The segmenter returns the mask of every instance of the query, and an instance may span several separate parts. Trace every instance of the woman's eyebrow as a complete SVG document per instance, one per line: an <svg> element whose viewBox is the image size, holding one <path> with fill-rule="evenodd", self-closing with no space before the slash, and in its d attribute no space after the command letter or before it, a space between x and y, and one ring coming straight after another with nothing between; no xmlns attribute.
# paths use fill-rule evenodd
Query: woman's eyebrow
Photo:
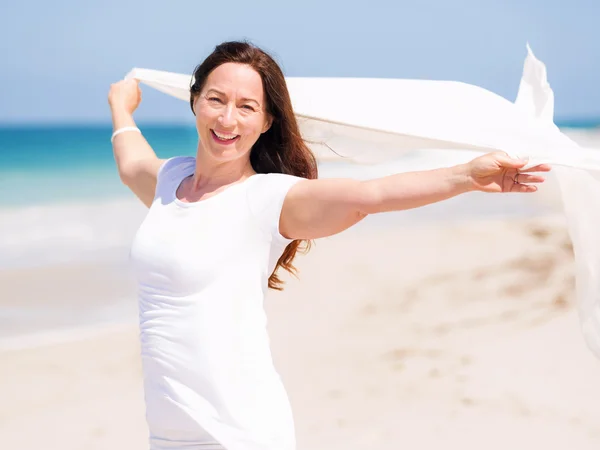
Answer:
<svg viewBox="0 0 600 450"><path fill-rule="evenodd" d="M226 95L222 92L216 89L212 88L207 91L207 94L212 92L217 94L218 95L224 96Z"/></svg>
<svg viewBox="0 0 600 450"><path fill-rule="evenodd" d="M214 88L210 88L207 92L207 94L211 92L213 92L221 96L226 96L225 93L222 92ZM240 100L243 102L253 102L260 106L260 104L257 100L250 98L241 98Z"/></svg>

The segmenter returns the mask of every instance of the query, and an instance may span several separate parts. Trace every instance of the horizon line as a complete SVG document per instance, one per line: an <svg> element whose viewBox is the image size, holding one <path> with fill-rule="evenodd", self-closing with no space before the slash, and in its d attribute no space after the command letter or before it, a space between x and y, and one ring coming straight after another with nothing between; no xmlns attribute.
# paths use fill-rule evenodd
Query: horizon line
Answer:
<svg viewBox="0 0 600 450"><path fill-rule="evenodd" d="M112 122L103 120L93 121L51 121L53 120L41 121L32 120L30 121L0 121L0 129L48 128L108 128L112 127ZM555 125L559 127L572 128L600 128L600 114L597 116L576 116L559 118L554 120ZM168 127L193 127L195 124L193 120L176 120L172 121L164 120L146 120L142 119L137 121L138 127L149 127L153 128Z"/></svg>

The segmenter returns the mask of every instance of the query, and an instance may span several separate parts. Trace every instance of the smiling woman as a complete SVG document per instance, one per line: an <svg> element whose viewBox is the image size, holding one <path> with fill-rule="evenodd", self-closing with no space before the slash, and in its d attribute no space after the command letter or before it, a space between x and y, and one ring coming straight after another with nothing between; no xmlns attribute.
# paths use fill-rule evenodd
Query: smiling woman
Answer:
<svg viewBox="0 0 600 450"><path fill-rule="evenodd" d="M193 96L192 109L196 115L197 119L196 123L201 141L206 142L205 151L212 151L214 158L227 160L238 153L247 151L271 125L271 117L263 110L264 97L261 76L249 66L235 63L226 63L215 68L207 78L205 85L199 94ZM249 172L253 171L249 163ZM215 141L217 146L211 145Z"/></svg>
<svg viewBox="0 0 600 450"><path fill-rule="evenodd" d="M279 267L294 273L292 261L302 242L339 233L371 214L419 207L474 190L486 192L534 192L548 166L542 165L521 170L527 161L513 159L501 152L481 156L468 163L441 169L395 175L363 182L350 179L317 179L317 163L301 136L282 71L269 55L246 42L221 43L195 71L190 93L190 106L196 117L198 140L196 157L176 157L160 161L137 128L132 116L142 97L136 80L124 80L112 86L109 95L114 127L113 149L121 179L150 209L132 244L131 258L139 284L139 310L145 394L151 449L295 450L295 432L289 400L271 357L263 301L267 288L280 289Z"/></svg>
<svg viewBox="0 0 600 450"><path fill-rule="evenodd" d="M194 71L194 82L190 90L190 106L196 117L196 126L204 152L198 152L196 166L206 168L205 159L225 163L233 158L245 164L235 166L233 179L241 180L255 173L280 173L310 179L316 178L318 174L316 160L302 139L294 115L283 72L271 57L256 47L243 43L232 42L222 44L201 64ZM280 257L276 268L269 278L269 286L273 288L281 285L276 273L279 265L290 271L294 270L292 262L301 242L293 241ZM189 185L191 191L202 192L203 181L197 176ZM231 171L230 163L226 168L227 172ZM185 195L185 186L180 194ZM310 242L305 242L308 251Z"/></svg>

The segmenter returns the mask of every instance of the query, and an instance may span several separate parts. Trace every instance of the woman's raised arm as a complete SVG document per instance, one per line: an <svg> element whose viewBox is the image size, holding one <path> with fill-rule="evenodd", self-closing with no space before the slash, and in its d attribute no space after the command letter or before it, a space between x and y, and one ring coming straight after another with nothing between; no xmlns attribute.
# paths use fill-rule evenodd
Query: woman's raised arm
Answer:
<svg viewBox="0 0 600 450"><path fill-rule="evenodd" d="M113 138L113 152L120 178L148 208L151 204L155 194L157 175L158 171L164 160L159 159L149 144L140 132L135 131L137 127L133 118L133 113L141 101L141 91L136 80L131 79L120 81L112 85L109 92L108 99L111 110L113 126L113 131L122 130L127 127L127 131L121 132Z"/></svg>

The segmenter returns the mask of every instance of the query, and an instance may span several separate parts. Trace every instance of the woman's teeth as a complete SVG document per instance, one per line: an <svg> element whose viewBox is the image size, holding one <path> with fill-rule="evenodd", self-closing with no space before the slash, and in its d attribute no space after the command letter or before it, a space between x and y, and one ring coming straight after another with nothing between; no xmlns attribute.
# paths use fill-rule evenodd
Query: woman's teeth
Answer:
<svg viewBox="0 0 600 450"><path fill-rule="evenodd" d="M223 140L230 140L234 139L239 135L231 135L219 133L213 130L214 134L220 139Z"/></svg>

